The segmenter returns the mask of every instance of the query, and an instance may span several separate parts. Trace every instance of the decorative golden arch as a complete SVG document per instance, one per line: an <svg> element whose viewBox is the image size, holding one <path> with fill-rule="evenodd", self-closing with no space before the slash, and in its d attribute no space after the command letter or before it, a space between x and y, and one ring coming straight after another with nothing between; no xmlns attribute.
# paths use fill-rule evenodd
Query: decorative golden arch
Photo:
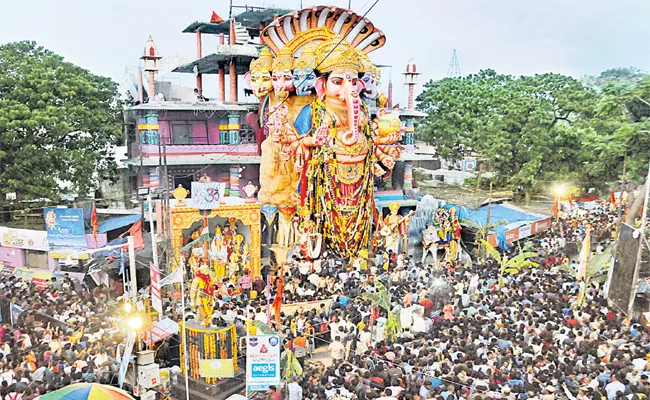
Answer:
<svg viewBox="0 0 650 400"><path fill-rule="evenodd" d="M207 218L221 217L226 219L235 218L250 228L250 251L252 275L257 276L261 275L261 212L259 203L227 206L229 205L224 205L210 211ZM186 207L173 207L171 210L171 224L173 236L172 243L175 255L179 260L181 255L180 252L183 245L183 230L190 228L192 224L198 221L202 221L206 217L205 213L198 209Z"/></svg>

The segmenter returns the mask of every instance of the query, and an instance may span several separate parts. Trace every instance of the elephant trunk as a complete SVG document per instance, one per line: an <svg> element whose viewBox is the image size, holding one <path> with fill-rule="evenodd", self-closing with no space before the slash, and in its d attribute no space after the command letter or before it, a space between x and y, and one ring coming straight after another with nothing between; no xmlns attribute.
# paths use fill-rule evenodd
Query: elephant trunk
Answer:
<svg viewBox="0 0 650 400"><path fill-rule="evenodd" d="M350 85L345 95L348 115L349 132L346 132L341 138L341 142L346 146L350 146L356 144L359 140L360 135L359 130L359 116L360 108L358 92Z"/></svg>

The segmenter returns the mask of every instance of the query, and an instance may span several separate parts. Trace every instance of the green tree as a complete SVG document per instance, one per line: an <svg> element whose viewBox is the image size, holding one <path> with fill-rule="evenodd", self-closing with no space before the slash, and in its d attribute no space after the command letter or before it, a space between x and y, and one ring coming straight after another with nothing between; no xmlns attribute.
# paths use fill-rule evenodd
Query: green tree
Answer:
<svg viewBox="0 0 650 400"><path fill-rule="evenodd" d="M584 179L590 181L611 182L621 180L625 169L626 181L631 180L640 183L646 175L648 158L650 151L650 75L644 74L633 68L618 68L602 72L598 77L585 77L585 84L591 86L600 96L595 108L595 117L583 124L586 136L581 161L585 166Z"/></svg>
<svg viewBox="0 0 650 400"><path fill-rule="evenodd" d="M25 41L0 45L0 201L4 201L5 193L16 192L18 200L30 200L46 198L56 202L59 198L62 182L69 182L76 192L83 196L101 180L115 178L117 173L112 155L112 147L119 142L121 127L121 105L118 99L117 83L108 78L94 75L84 69L66 61L60 56L32 42Z"/></svg>
<svg viewBox="0 0 650 400"><path fill-rule="evenodd" d="M587 267L577 300L577 304L581 307L585 305L585 299L586 289L592 281L602 284L607 280L607 274L611 259L612 253L612 245L609 245L601 254L590 254L590 255L587 261ZM579 271L567 264L560 264L559 268L571 275L575 279L577 280ZM582 244L581 242L577 248L582 248Z"/></svg>
<svg viewBox="0 0 650 400"><path fill-rule="evenodd" d="M575 164L581 154L582 137L585 131L576 124L581 120L591 118L597 98L596 92L586 88L578 81L570 77L556 74L514 77L509 75L501 75L492 70L487 70L461 78L447 78L425 84L425 90L417 98L421 110L429 114L421 129L425 140L435 146L443 158L457 159L467 155L480 155L494 173L496 184L523 188L528 201L532 192L547 184L548 180L575 180L579 176Z"/></svg>

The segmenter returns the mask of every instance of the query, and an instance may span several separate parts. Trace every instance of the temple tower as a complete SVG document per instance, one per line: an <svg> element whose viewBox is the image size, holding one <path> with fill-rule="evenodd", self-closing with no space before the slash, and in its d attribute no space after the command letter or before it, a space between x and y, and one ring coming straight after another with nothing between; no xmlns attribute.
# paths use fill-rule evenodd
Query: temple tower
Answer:
<svg viewBox="0 0 650 400"><path fill-rule="evenodd" d="M159 70L158 66L158 62L162 57L158 53L154 42L150 34L145 46L144 53L140 58L144 61L144 71L147 72L148 76L149 89L148 93L149 99L148 101L152 101L155 97L155 86L154 81L155 77L155 73Z"/></svg>

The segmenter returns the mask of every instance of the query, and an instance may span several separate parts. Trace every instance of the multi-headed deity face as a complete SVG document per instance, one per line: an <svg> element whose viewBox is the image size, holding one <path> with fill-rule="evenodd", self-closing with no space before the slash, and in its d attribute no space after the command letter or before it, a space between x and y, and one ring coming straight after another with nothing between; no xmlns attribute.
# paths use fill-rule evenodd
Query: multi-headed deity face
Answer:
<svg viewBox="0 0 650 400"><path fill-rule="evenodd" d="M252 90L254 95L259 98L263 97L270 93L273 88L271 75L269 71L265 70L256 70L251 72L249 84Z"/></svg>
<svg viewBox="0 0 650 400"><path fill-rule="evenodd" d="M291 69L281 69L279 70L273 70L272 77L272 84L274 92L278 97L283 97L287 95L294 90L294 76Z"/></svg>
<svg viewBox="0 0 650 400"><path fill-rule="evenodd" d="M314 86L315 82L317 78L313 68L310 65L304 68L296 67L293 72L295 89L298 96L305 96L310 95Z"/></svg>
<svg viewBox="0 0 650 400"><path fill-rule="evenodd" d="M365 97L372 100L376 100L379 96L379 90L377 86L378 80L374 72L366 71L363 75L361 79L365 85L364 93Z"/></svg>

